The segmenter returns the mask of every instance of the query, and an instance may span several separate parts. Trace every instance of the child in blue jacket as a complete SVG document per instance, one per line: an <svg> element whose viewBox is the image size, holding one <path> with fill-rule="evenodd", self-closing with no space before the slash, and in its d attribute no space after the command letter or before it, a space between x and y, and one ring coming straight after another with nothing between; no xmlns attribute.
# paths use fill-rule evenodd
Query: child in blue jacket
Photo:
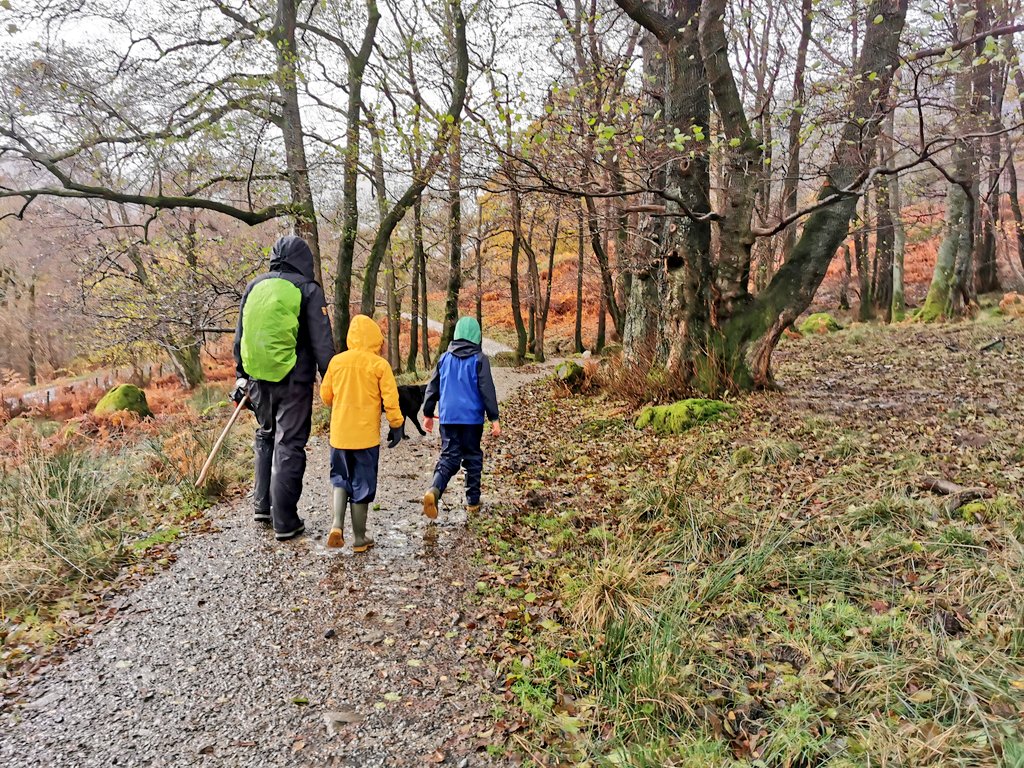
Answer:
<svg viewBox="0 0 1024 768"><path fill-rule="evenodd" d="M485 417L491 421L491 435L497 438L501 434L497 399L488 358L481 350L481 328L474 317L461 317L456 325L452 343L439 360L426 389L423 407L424 427L429 433L433 431L435 405L440 405L439 418L441 442L441 454L435 467L432 484L422 499L424 514L433 520L437 515L437 503L452 477L457 473L461 464L465 472L467 512L474 513L480 510L480 489L483 461L481 442Z"/></svg>

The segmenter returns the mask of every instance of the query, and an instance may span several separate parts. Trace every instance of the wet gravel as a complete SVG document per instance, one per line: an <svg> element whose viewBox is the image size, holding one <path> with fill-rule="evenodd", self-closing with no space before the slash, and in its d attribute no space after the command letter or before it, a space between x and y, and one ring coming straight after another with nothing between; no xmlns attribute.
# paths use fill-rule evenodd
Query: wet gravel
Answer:
<svg viewBox="0 0 1024 768"><path fill-rule="evenodd" d="M496 765L486 754L489 671L475 654L468 598L477 576L461 503L462 476L456 477L445 499L459 505L443 511L434 525L422 517L420 499L429 482L438 447L437 436L420 437L410 421L407 440L394 450L382 449L377 504L368 526L378 545L364 556L351 554L351 534L343 551L324 548L330 523L327 437L311 439L305 489L300 505L308 535L293 542L277 544L270 530L252 523L250 503L210 511L218 532L185 538L177 548L177 560L128 597L121 611L59 665L45 672L0 719L0 766L355 766ZM498 368L493 371L500 398L540 374ZM495 495L485 463L484 502Z"/></svg>

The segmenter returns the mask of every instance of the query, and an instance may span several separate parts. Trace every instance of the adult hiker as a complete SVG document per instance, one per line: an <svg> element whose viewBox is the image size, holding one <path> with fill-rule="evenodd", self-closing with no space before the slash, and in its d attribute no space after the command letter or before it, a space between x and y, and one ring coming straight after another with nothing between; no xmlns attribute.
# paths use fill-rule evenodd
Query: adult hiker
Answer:
<svg viewBox="0 0 1024 768"><path fill-rule="evenodd" d="M314 279L312 252L302 237L284 236L273 245L269 271L251 280L243 293L234 344L237 380L232 398L237 404L248 392L258 425L255 435L254 519L259 523L272 523L277 540L291 539L304 533L304 523L297 512L306 462L305 446L310 436L314 379L318 369L322 378L335 352L323 289Z"/></svg>

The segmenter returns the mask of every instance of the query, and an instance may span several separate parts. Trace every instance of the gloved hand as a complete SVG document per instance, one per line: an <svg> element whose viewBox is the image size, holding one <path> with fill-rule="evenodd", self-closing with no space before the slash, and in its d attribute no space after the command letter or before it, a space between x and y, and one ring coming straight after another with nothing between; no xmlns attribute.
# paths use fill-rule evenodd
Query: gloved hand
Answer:
<svg viewBox="0 0 1024 768"><path fill-rule="evenodd" d="M236 405L241 402L248 392L249 383L249 379L245 378L238 378L235 383L235 387L230 396L232 400Z"/></svg>
<svg viewBox="0 0 1024 768"><path fill-rule="evenodd" d="M400 443L404 436L403 433L403 427L390 427L388 435L388 439L387 446L390 448L394 448Z"/></svg>

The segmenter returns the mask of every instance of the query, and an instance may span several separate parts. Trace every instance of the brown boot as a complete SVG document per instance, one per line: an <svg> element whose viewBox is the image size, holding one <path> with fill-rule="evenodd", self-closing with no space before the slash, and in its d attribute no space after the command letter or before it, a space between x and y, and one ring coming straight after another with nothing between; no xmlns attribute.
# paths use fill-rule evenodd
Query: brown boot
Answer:
<svg viewBox="0 0 1024 768"><path fill-rule="evenodd" d="M482 504L478 503L476 504L468 504L466 507L466 512L471 515L474 515L480 512Z"/></svg>
<svg viewBox="0 0 1024 768"><path fill-rule="evenodd" d="M430 519L436 519L438 513L437 504L440 497L441 493L436 487L431 487L425 494L423 498L423 511L426 517Z"/></svg>

